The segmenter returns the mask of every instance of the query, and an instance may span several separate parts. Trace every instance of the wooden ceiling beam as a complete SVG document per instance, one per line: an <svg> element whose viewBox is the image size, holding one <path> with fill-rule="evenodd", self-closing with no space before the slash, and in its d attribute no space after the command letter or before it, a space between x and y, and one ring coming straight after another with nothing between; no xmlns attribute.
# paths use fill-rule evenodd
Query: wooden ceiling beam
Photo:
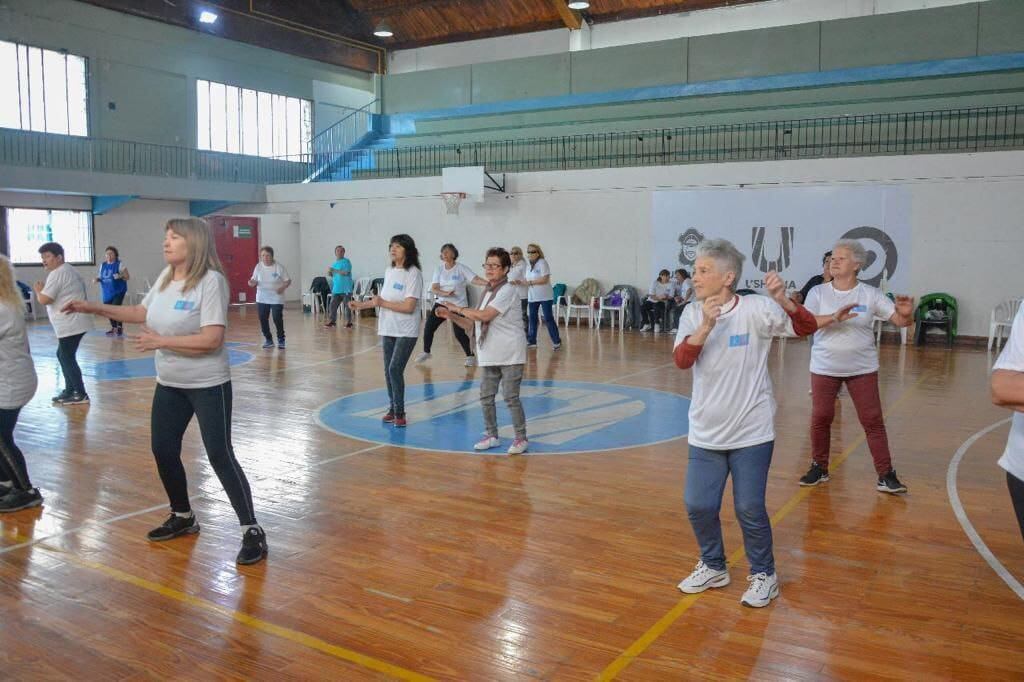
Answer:
<svg viewBox="0 0 1024 682"><path fill-rule="evenodd" d="M409 12L414 10L455 5L459 4L463 0L402 0L397 3L386 0L358 0L352 3L353 8L376 19L389 17Z"/></svg>
<svg viewBox="0 0 1024 682"><path fill-rule="evenodd" d="M547 0L558 13L559 16L567 28L571 30L579 30L582 24L580 15L576 12L567 6L566 0Z"/></svg>

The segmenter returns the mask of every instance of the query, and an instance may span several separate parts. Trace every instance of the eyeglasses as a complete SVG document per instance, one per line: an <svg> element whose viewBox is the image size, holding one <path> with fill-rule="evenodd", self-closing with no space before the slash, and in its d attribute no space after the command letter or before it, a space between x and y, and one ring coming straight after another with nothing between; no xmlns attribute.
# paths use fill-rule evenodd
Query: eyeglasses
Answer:
<svg viewBox="0 0 1024 682"><path fill-rule="evenodd" d="M485 269L499 269L503 267L503 265L499 263L498 264L490 263L485 263L480 266Z"/></svg>
<svg viewBox="0 0 1024 682"><path fill-rule="evenodd" d="M535 250L528 250L527 253L532 254L538 254L539 252Z"/></svg>

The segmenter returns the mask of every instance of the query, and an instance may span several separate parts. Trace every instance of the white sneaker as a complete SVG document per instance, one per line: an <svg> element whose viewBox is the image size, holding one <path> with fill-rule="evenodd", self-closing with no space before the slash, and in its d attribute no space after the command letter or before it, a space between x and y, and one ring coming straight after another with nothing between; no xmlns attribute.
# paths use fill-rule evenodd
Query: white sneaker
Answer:
<svg viewBox="0 0 1024 682"><path fill-rule="evenodd" d="M747 579L750 585L741 599L741 604L754 608L760 608L768 606L772 600L779 596L779 588L776 574L768 575L764 573L757 574L748 576Z"/></svg>
<svg viewBox="0 0 1024 682"><path fill-rule="evenodd" d="M426 352L421 352L416 358L415 363L421 363L431 358L431 354Z"/></svg>
<svg viewBox="0 0 1024 682"><path fill-rule="evenodd" d="M475 366L476 362L476 360L474 356L467 356L464 364L466 367L470 367Z"/></svg>
<svg viewBox="0 0 1024 682"><path fill-rule="evenodd" d="M678 330L678 328L672 328L669 333L674 334L676 334Z"/></svg>
<svg viewBox="0 0 1024 682"><path fill-rule="evenodd" d="M655 324L653 330L653 331L655 334L660 333L660 331L661 329L659 324Z"/></svg>
<svg viewBox="0 0 1024 682"><path fill-rule="evenodd" d="M525 453L528 447L528 440L524 438L516 438L507 451L509 455L517 455Z"/></svg>
<svg viewBox="0 0 1024 682"><path fill-rule="evenodd" d="M498 438L490 436L485 436L473 446L476 451L482 451L491 449L499 446L500 442Z"/></svg>
<svg viewBox="0 0 1024 682"><path fill-rule="evenodd" d="M711 588L719 588L727 585L732 581L727 570L716 570L707 566L703 561L698 561L694 570L690 575L678 584L678 589L684 593L693 594L699 593Z"/></svg>
<svg viewBox="0 0 1024 682"><path fill-rule="evenodd" d="M648 324L644 324L639 331L644 332L649 331L652 327Z"/></svg>
<svg viewBox="0 0 1024 682"><path fill-rule="evenodd" d="M555 343L557 344L553 344L553 350L557 351L558 350L561 348L561 343Z"/></svg>

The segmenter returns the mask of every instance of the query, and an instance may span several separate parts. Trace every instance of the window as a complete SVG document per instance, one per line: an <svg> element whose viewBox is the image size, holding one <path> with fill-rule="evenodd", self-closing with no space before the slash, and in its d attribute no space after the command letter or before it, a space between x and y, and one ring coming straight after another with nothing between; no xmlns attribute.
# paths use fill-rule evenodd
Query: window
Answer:
<svg viewBox="0 0 1024 682"><path fill-rule="evenodd" d="M39 246L47 242L59 242L65 250L65 261L74 264L94 264L92 215L89 211L9 208L5 211L5 246L11 260L15 265L40 264Z"/></svg>
<svg viewBox="0 0 1024 682"><path fill-rule="evenodd" d="M311 153L312 127L312 103L308 100L290 97L203 80L197 80L198 138L197 143L198 149L271 157L287 157L299 161L300 155Z"/></svg>
<svg viewBox="0 0 1024 682"><path fill-rule="evenodd" d="M87 96L87 71L85 58L60 52L0 40L0 127L83 136L88 135Z"/></svg>

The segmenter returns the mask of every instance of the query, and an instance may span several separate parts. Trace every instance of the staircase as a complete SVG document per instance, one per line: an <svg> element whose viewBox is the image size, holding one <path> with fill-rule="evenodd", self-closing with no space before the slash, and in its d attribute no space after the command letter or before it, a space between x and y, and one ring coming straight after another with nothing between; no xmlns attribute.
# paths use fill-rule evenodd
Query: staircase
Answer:
<svg viewBox="0 0 1024 682"><path fill-rule="evenodd" d="M376 130L372 130L348 149L332 158L323 171L315 180L319 182L352 180L356 171L372 170L376 169L376 156L379 152L395 148L395 139Z"/></svg>
<svg viewBox="0 0 1024 682"><path fill-rule="evenodd" d="M350 114L316 136L312 143L312 170L304 182L326 182L351 180L357 171L373 171L376 167L376 154L395 148L395 139L384 132L386 125L384 116L369 111L379 102L375 100Z"/></svg>

